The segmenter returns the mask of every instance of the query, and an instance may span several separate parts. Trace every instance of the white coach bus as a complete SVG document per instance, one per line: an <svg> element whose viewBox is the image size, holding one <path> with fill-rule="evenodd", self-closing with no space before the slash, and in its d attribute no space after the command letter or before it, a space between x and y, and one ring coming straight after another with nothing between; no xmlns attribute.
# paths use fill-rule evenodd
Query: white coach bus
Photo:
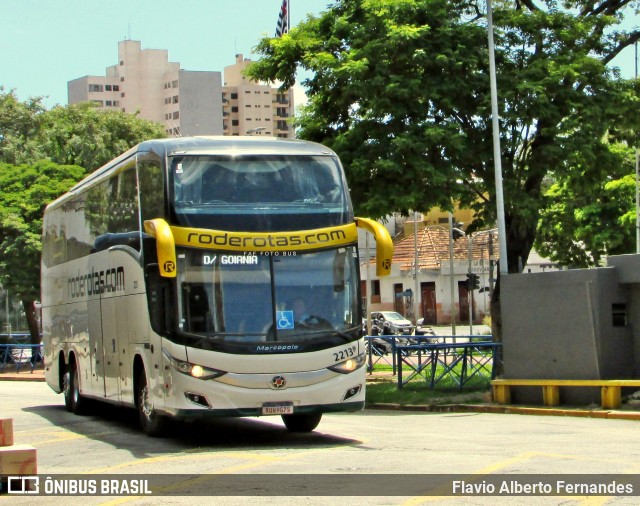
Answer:
<svg viewBox="0 0 640 506"><path fill-rule="evenodd" d="M312 431L324 412L362 410L365 396L365 348L362 336L357 237L357 227L364 227L376 236L378 275L389 274L393 246L385 228L373 221L354 217L343 170L335 152L310 142L248 137L196 137L145 141L99 169L48 206L43 219L42 308L46 381L55 392L63 392L68 410L80 414L89 398L137 408L143 430L151 436L164 432L168 418L190 419L207 416L247 416L280 415L290 431Z"/></svg>

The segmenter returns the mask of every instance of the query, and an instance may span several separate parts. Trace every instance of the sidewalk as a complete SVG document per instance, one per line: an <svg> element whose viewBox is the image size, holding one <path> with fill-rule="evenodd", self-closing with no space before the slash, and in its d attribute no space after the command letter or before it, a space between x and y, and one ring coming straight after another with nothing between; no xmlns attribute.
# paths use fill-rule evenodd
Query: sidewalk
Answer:
<svg viewBox="0 0 640 506"><path fill-rule="evenodd" d="M0 370L0 381L45 381L43 366L37 367L32 371L30 365L31 364L23 364L17 372L15 365L8 365L1 369Z"/></svg>

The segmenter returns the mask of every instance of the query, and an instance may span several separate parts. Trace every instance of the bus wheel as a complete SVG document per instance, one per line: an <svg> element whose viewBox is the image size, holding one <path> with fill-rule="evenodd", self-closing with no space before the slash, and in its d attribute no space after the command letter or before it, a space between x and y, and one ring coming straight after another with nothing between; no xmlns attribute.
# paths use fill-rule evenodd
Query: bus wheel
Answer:
<svg viewBox="0 0 640 506"><path fill-rule="evenodd" d="M69 366L63 377L63 388L65 403L67 410L77 415L83 414L85 406L85 399L81 396L79 388L79 374L77 365L74 359L71 359Z"/></svg>
<svg viewBox="0 0 640 506"><path fill-rule="evenodd" d="M317 427L321 420L322 414L304 414L282 415L283 421L287 429L291 432L311 432Z"/></svg>
<svg viewBox="0 0 640 506"><path fill-rule="evenodd" d="M158 437L164 435L166 428L166 418L161 415L154 409L150 394L145 372L143 369L140 373L139 378L136 396L137 402L136 402L139 415L140 424L144 433L152 437Z"/></svg>

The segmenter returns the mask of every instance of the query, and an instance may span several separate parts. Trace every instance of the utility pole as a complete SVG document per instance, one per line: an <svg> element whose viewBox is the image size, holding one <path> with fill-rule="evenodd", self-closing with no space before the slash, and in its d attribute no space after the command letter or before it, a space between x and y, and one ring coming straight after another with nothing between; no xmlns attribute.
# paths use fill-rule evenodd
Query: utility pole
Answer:
<svg viewBox="0 0 640 506"><path fill-rule="evenodd" d="M473 292L474 288L472 284L472 278L473 280L472 271L472 238L471 234L467 235L468 249L468 273L470 274L469 279L469 283L467 288L468 296L469 325L469 335L473 335Z"/></svg>
<svg viewBox="0 0 640 506"><path fill-rule="evenodd" d="M493 31L493 20L491 4L491 0L487 0L488 43L489 49L490 83L493 138L494 167L495 179L496 205L496 210L498 226L499 256L499 267L501 275L508 275L508 268L506 238L506 228L504 210L500 139L496 73L495 54Z"/></svg>
<svg viewBox="0 0 640 506"><path fill-rule="evenodd" d="M451 317L452 335L456 336L456 319L455 296L454 262L453 251L454 253L453 242L453 216L451 212L448 213L449 231L449 254L450 276L450 284L451 306Z"/></svg>
<svg viewBox="0 0 640 506"><path fill-rule="evenodd" d="M414 211L414 282L415 288L414 305L414 325L418 325L419 311L421 298L421 294L419 291L419 282L418 278L419 266L419 253L417 243L418 230L417 219L417 212Z"/></svg>
<svg viewBox="0 0 640 506"><path fill-rule="evenodd" d="M636 139L636 253L640 253L640 150L638 150L638 139ZM636 41L635 45L636 69L636 82L638 79L638 42Z"/></svg>

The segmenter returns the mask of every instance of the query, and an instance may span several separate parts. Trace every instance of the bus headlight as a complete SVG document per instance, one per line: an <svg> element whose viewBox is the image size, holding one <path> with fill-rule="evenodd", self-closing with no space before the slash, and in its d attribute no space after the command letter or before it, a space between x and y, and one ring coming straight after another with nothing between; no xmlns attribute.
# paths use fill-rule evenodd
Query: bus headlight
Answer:
<svg viewBox="0 0 640 506"><path fill-rule="evenodd" d="M361 354L356 357L348 359L344 361L327 368L333 371L343 374L347 374L352 372L358 369L364 365L366 361L366 354Z"/></svg>
<svg viewBox="0 0 640 506"><path fill-rule="evenodd" d="M211 368L206 367L177 359L169 354L166 350L163 350L164 355L169 361L174 369L181 373L198 379L207 380L216 378L226 374L226 372Z"/></svg>

